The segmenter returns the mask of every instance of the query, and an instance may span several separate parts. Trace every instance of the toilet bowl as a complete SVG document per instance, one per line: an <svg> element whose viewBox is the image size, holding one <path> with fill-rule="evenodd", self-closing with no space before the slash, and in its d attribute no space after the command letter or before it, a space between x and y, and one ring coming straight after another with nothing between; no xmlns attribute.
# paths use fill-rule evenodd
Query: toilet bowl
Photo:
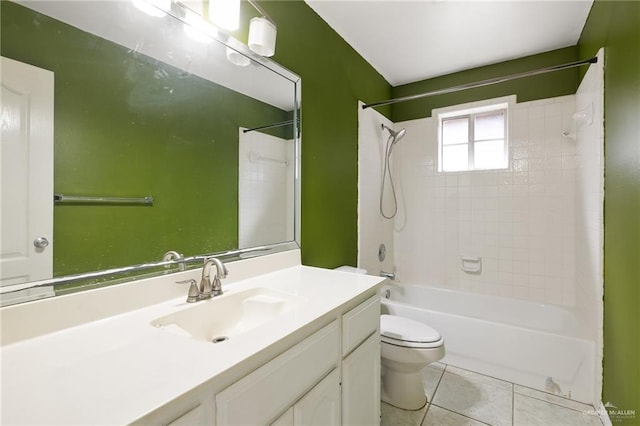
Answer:
<svg viewBox="0 0 640 426"><path fill-rule="evenodd" d="M381 345L382 383L382 401L406 410L417 410L422 408L427 402L421 370L429 364L443 358L445 354L444 340L438 332L424 323L398 316L382 314L380 323Z"/></svg>

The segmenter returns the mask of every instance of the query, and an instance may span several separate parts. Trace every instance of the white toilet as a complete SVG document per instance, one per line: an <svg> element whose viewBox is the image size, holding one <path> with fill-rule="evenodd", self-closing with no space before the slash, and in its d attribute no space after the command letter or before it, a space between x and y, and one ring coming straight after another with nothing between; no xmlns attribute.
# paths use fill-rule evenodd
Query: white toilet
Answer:
<svg viewBox="0 0 640 426"><path fill-rule="evenodd" d="M423 323L404 317L382 314L380 323L381 343L382 387L382 401L406 410L418 410L427 403L421 370L429 364L443 358L445 354L444 341L441 335L434 329Z"/></svg>
<svg viewBox="0 0 640 426"><path fill-rule="evenodd" d="M381 348L382 383L381 400L389 404L407 410L417 410L422 408L427 402L421 370L429 364L443 358L445 354L444 339L436 330L423 323L404 317L386 314L382 314L380 320ZM347 266L342 266L335 269L341 271L362 274L366 274L368 270Z"/></svg>

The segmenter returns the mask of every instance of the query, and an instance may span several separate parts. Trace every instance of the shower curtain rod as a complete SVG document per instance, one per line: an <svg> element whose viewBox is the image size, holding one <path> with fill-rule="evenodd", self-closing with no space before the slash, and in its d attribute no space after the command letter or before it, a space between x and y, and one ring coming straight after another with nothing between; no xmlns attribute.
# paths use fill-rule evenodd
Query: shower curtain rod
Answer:
<svg viewBox="0 0 640 426"><path fill-rule="evenodd" d="M433 96L451 93L469 89L487 86L517 79L576 67L594 63L597 63L597 56L590 59L543 68L510 75L501 77L497 77L476 82L464 84L414 95L411 95L363 105L362 109L386 105L413 100Z"/></svg>

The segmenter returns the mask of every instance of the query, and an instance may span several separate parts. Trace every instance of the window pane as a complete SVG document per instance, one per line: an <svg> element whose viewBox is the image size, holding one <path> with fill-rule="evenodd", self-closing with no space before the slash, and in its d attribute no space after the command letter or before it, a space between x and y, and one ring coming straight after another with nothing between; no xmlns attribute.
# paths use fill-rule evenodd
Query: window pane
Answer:
<svg viewBox="0 0 640 426"><path fill-rule="evenodd" d="M444 146L442 153L442 171L453 171L468 170L468 145L466 144L460 145Z"/></svg>
<svg viewBox="0 0 640 426"><path fill-rule="evenodd" d="M502 139L504 138L504 111L500 111L475 116L475 125L474 129L475 135L475 140Z"/></svg>
<svg viewBox="0 0 640 426"><path fill-rule="evenodd" d="M506 168L507 166L504 153L504 139L499 140L476 142L474 145L474 169L491 169Z"/></svg>
<svg viewBox="0 0 640 426"><path fill-rule="evenodd" d="M469 120L466 116L465 118L460 118L445 120L442 121L442 141L443 145L464 143L468 142L468 134Z"/></svg>

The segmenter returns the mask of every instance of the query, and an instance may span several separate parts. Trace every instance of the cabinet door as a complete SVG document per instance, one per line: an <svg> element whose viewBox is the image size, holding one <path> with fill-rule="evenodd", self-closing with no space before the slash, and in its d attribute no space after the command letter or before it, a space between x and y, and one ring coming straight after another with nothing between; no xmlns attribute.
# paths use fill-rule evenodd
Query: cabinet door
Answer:
<svg viewBox="0 0 640 426"><path fill-rule="evenodd" d="M335 369L302 398L299 402L294 405L294 425L299 426L323 426L340 425L341 412L340 408L341 402L340 389L340 385L338 369Z"/></svg>
<svg viewBox="0 0 640 426"><path fill-rule="evenodd" d="M213 419L207 419L206 413L204 407L200 405L196 407L167 424L167 426L177 426L200 425L212 422Z"/></svg>
<svg viewBox="0 0 640 426"><path fill-rule="evenodd" d="M335 321L330 324L216 395L216 425L227 426L263 425L267 424L290 407L322 378L335 367L340 357L340 336L338 323Z"/></svg>
<svg viewBox="0 0 640 426"><path fill-rule="evenodd" d="M344 426L367 425L365 426L378 425L380 421L380 340L379 333L376 332L349 355L343 362L342 399L342 420Z"/></svg>
<svg viewBox="0 0 640 426"><path fill-rule="evenodd" d="M294 411L293 407L291 407L274 422L269 426L293 426L294 424Z"/></svg>

